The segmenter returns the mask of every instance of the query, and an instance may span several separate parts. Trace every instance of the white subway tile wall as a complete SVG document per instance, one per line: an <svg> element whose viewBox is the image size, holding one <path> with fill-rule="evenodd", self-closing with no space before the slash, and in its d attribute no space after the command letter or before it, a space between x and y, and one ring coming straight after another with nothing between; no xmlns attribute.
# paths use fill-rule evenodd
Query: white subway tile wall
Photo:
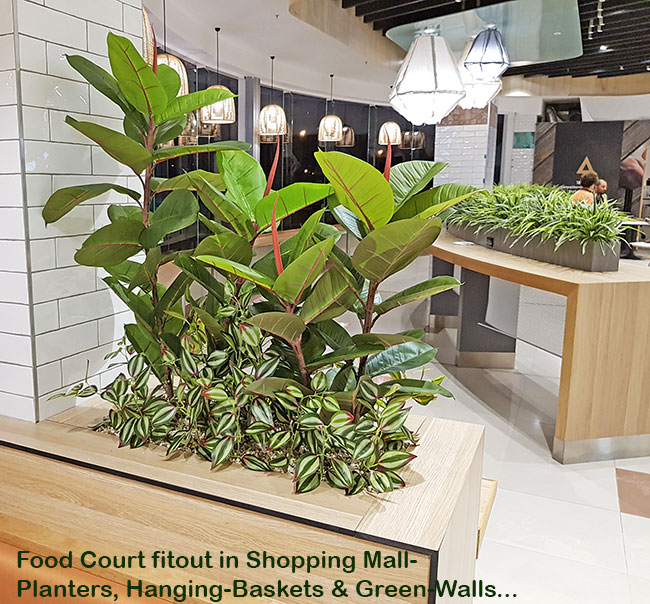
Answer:
<svg viewBox="0 0 650 604"><path fill-rule="evenodd" d="M487 124L479 125L464 125L440 126L436 127L435 148L435 161L444 161L451 165L433 180L436 185L451 183L460 183L483 187L492 183L492 174L486 179L486 166L488 162L487 158L489 154L489 128Z"/></svg>
<svg viewBox="0 0 650 604"><path fill-rule="evenodd" d="M532 183L533 178L534 156L534 148L528 149L512 148L511 171L510 181L514 184L527 184ZM537 116L528 114L515 113L513 130L515 133L520 132L535 132L537 120Z"/></svg>
<svg viewBox="0 0 650 604"><path fill-rule="evenodd" d="M109 31L126 36L141 48L141 0L0 0L0 155L4 158L0 170L0 321L0 413L30 420L45 418L75 403L70 399L48 400L52 393L68 387L85 376L87 361L93 383L106 383L113 370L102 380L99 375L109 370L104 358L122 335L122 326L132 318L123 305L105 286L97 269L75 265L73 255L87 236L106 220L106 209L109 203L126 203L125 197L112 192L77 208L59 222L46 226L41 215L42 207L54 189L81 183L112 182L128 186L127 171L63 122L67 114L121 131L120 110L90 87L67 63L66 54L80 54L108 69L106 38ZM24 140L24 175L20 161L19 116L22 120ZM36 378L39 413L34 412L34 374ZM13 30L12 4L16 3L18 31ZM17 98L16 78L21 77L22 99ZM27 187L23 197L22 179Z"/></svg>

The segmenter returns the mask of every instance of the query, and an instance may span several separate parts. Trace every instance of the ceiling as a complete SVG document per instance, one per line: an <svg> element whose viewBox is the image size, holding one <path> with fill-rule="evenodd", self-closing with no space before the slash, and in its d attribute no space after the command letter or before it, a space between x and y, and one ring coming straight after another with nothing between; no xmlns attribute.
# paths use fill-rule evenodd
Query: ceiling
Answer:
<svg viewBox="0 0 650 604"><path fill-rule="evenodd" d="M528 77L543 75L552 77L565 76L579 77L586 76L597 76L601 78L650 72L650 0L606 0L602 2L602 13L603 21L602 32L598 32L598 0L565 0L577 2L580 18L583 52L579 57L549 62L512 66L505 75L521 75ZM341 0L343 8L353 8L356 16L384 33L393 28L420 21L504 3L503 0Z"/></svg>

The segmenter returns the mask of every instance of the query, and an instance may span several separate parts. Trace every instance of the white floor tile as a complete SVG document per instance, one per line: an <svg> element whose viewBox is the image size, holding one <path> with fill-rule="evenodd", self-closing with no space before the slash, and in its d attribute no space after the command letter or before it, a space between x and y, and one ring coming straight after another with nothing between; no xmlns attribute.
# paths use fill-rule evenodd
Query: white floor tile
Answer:
<svg viewBox="0 0 650 604"><path fill-rule="evenodd" d="M650 474L650 456L646 457L631 458L616 460L616 467L622 469L633 471L641 472Z"/></svg>
<svg viewBox="0 0 650 604"><path fill-rule="evenodd" d="M475 598L474 602L479 603L510 600L524 604L632 604L629 593L627 578L625 574L547 554L528 550L498 543L485 539L477 564L477 578L494 585L499 593L517 594L517 598Z"/></svg>
<svg viewBox="0 0 650 604"><path fill-rule="evenodd" d="M650 519L634 515L626 514L621 514L621 519L623 530L624 542L628 573L645 579L650 580ZM650 592L648 592L646 601L650 601Z"/></svg>
<svg viewBox="0 0 650 604"><path fill-rule="evenodd" d="M621 525L618 512L600 509L522 493L518 493L500 487L487 529L486 538L500 543L543 553L623 573L626 569Z"/></svg>

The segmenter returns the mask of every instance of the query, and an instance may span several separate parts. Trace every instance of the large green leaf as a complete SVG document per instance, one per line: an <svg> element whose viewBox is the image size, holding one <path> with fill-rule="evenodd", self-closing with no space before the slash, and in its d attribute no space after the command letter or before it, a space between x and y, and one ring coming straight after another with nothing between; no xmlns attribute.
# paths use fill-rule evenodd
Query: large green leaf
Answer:
<svg viewBox="0 0 650 604"><path fill-rule="evenodd" d="M158 146L175 139L181 135L185 129L187 124L187 117L182 117L174 120L170 120L163 123L157 128L154 140L154 147ZM132 133L126 131L127 124L131 121L125 117L125 133L138 141L142 140L142 136L138 137L137 135L133 136Z"/></svg>
<svg viewBox="0 0 650 604"><path fill-rule="evenodd" d="M458 281L452 277L446 276L439 276L412 286L395 295L383 301L373 309L379 314L383 314L393 309L406 304L423 299L454 288L460 285Z"/></svg>
<svg viewBox="0 0 650 604"><path fill-rule="evenodd" d="M325 176L333 186L338 202L353 212L371 229L377 228L388 223L393 215L394 207L394 200L392 191L390 186L382 174L371 165L355 157L338 152L329 152L317 151L315 156Z"/></svg>
<svg viewBox="0 0 650 604"><path fill-rule="evenodd" d="M130 167L135 173L139 174L152 164L152 156L145 147L124 134L94 123L78 121L68 115L65 120L68 124L101 146L104 151L118 162Z"/></svg>
<svg viewBox="0 0 650 604"><path fill-rule="evenodd" d="M272 291L273 287L273 280L267 276L247 266L222 258L214 256L198 256L197 260L227 272L231 274L245 279L265 289Z"/></svg>
<svg viewBox="0 0 650 604"><path fill-rule="evenodd" d="M217 219L229 223L236 233L250 240L254 237L255 232L251 222L243 211L226 197L217 187L217 183L213 183L200 174L189 173L190 181L194 183L195 188L204 204Z"/></svg>
<svg viewBox="0 0 650 604"><path fill-rule="evenodd" d="M142 211L139 206L125 205L110 205L107 212L110 222L116 222L120 220L136 220L141 221L142 217Z"/></svg>
<svg viewBox="0 0 650 604"><path fill-rule="evenodd" d="M278 222L284 218L314 203L327 197L331 192L331 187L325 184L311 183L294 183L277 191L273 191L261 200L254 209L256 223L260 232L271 225L272 214L274 205L276 200L276 194L279 194L276 215L276 219Z"/></svg>
<svg viewBox="0 0 650 604"><path fill-rule="evenodd" d="M167 191L181 189L196 190L196 179L201 178L209 183L215 188L219 190L224 190L224 184L221 175L200 169L184 173L172 178L166 179L159 179L152 183L152 189L156 192Z"/></svg>
<svg viewBox="0 0 650 604"><path fill-rule="evenodd" d="M118 81L109 73L98 65L84 57L79 55L66 55L66 58L71 67L77 71L87 81L97 90L116 104L126 113L132 112L132 107L124 97L121 91Z"/></svg>
<svg viewBox="0 0 650 604"><path fill-rule="evenodd" d="M332 350L351 347L353 346L353 340L345 328L334 320L326 320L309 326L311 330L315 330L318 334Z"/></svg>
<svg viewBox="0 0 650 604"><path fill-rule="evenodd" d="M161 350L160 346L152 336L143 329L141 325L137 324L127 324L124 328L126 336L136 352L144 355L147 359L152 367L154 372L161 382L164 377L164 367L161 361Z"/></svg>
<svg viewBox="0 0 650 604"><path fill-rule="evenodd" d="M174 264L194 280L205 288L208 292L220 301L224 301L224 286L201 264L187 254L181 254L175 259Z"/></svg>
<svg viewBox="0 0 650 604"><path fill-rule="evenodd" d="M302 319L295 315L283 312L266 312L254 316L247 320L248 323L284 339L291 343L297 342L306 327Z"/></svg>
<svg viewBox="0 0 650 604"><path fill-rule="evenodd" d="M129 39L109 32L107 40L109 61L114 75L124 96L131 105L140 112L148 116L161 114L168 104L169 100L163 85Z"/></svg>
<svg viewBox="0 0 650 604"><path fill-rule="evenodd" d="M153 152L153 162L158 163L181 156L192 154L204 153L222 150L249 150L250 144L244 142L234 141L220 141L218 142L202 145L178 146L168 147L157 150Z"/></svg>
<svg viewBox="0 0 650 604"><path fill-rule="evenodd" d="M368 230L363 222L352 212L344 206L339 204L330 207L330 211L340 225L349 233L353 235L356 239L361 240L368 232Z"/></svg>
<svg viewBox="0 0 650 604"><path fill-rule="evenodd" d="M332 268L321 277L304 303L299 314L306 323L316 320L321 321L334 318L349 309L355 297L350 290L348 283L341 274Z"/></svg>
<svg viewBox="0 0 650 604"><path fill-rule="evenodd" d="M111 190L127 195L137 201L140 197L139 193L133 190L110 183L102 184L93 184L79 185L63 188L56 191L50 196L42 212L43 218L47 224L55 222L65 215L74 208L83 202L103 194Z"/></svg>
<svg viewBox="0 0 650 604"><path fill-rule="evenodd" d="M178 274L172 283L164 292L158 303L154 309L154 314L160 317L176 303L183 295L187 286L191 283L191 278L184 272Z"/></svg>
<svg viewBox="0 0 650 604"><path fill-rule="evenodd" d="M384 347L380 345L368 345L356 346L354 345L350 347L341 348L321 357L321 358L306 367L310 371L326 365L339 363L370 355L384 350Z"/></svg>
<svg viewBox="0 0 650 604"><path fill-rule="evenodd" d="M150 226L143 231L140 238L141 244L148 249L157 246L166 235L190 226L196 222L199 210L199 205L193 192L185 190L175 190L170 193L150 216Z"/></svg>
<svg viewBox="0 0 650 604"><path fill-rule="evenodd" d="M322 209L315 212L310 216L307 219L296 234L290 239L294 239L293 244L289 257L289 263L290 263L297 259L310 245L318 227L320 221L326 209Z"/></svg>
<svg viewBox="0 0 650 604"><path fill-rule="evenodd" d="M249 265L253 256L253 248L246 239L224 228L223 232L207 237L201 241L193 253L197 256L216 256L225 258L239 263L245 265Z"/></svg>
<svg viewBox="0 0 650 604"><path fill-rule="evenodd" d="M154 320L153 308L151 299L148 295L138 294L128 290L115 278L108 277L103 280L112 290L129 308L133 313L139 324L143 326L148 332L152 332Z"/></svg>
<svg viewBox="0 0 650 604"><path fill-rule="evenodd" d="M294 261L286 267L282 274L278 276L273 286L273 291L282 299L292 304L297 303L306 289L319 277L325 266L328 257L334 245L334 239L327 239L309 248Z"/></svg>
<svg viewBox="0 0 650 604"><path fill-rule="evenodd" d="M195 92L175 98L168 103L164 109L156 115L156 123L161 123L170 120L178 118L207 105L236 96L232 92L218 88L210 88Z"/></svg>
<svg viewBox="0 0 650 604"><path fill-rule="evenodd" d="M352 257L353 266L367 279L374 282L380 282L409 265L414 260L435 241L441 229L441 222L437 219L426 220L413 218L388 224L371 232L358 245Z"/></svg>
<svg viewBox="0 0 650 604"><path fill-rule="evenodd" d="M139 252L142 248L138 241L144 225L140 221L122 220L108 225L101 228L87 238L74 256L76 262L83 265L104 267L117 265Z"/></svg>
<svg viewBox="0 0 650 604"><path fill-rule="evenodd" d="M411 395L415 397L420 396L440 395L449 398L453 398L453 394L439 384L439 380L422 380L403 378L388 381L381 384L381 388L387 391L396 385L400 386L399 394Z"/></svg>
<svg viewBox="0 0 650 604"><path fill-rule="evenodd" d="M370 357L367 364L366 369L367 374L373 377L379 375L399 372L417 368L431 361L435 356L438 350L423 342L416 341L414 342L408 342L392 346Z"/></svg>
<svg viewBox="0 0 650 604"><path fill-rule="evenodd" d="M159 64L157 67L157 76L165 91L170 102L176 98L181 87L181 80L179 74L172 68L165 64Z"/></svg>
<svg viewBox="0 0 650 604"><path fill-rule="evenodd" d="M409 342L417 341L422 338L416 338L406 333L404 334L382 334L370 333L368 334L359 334L352 336L352 339L355 344L359 346L364 345L371 345L382 346L386 348Z"/></svg>
<svg viewBox="0 0 650 604"><path fill-rule="evenodd" d="M221 151L216 154L218 168L227 190L228 198L246 212L250 219L254 220L254 209L258 202L263 198L266 185L266 177L262 168L257 160L244 151Z"/></svg>
<svg viewBox="0 0 650 604"><path fill-rule="evenodd" d="M400 206L411 197L424 189L436 175L449 166L449 164L442 162L434 162L419 160L403 162L392 167L390 174L390 185L393 191L396 207Z"/></svg>
<svg viewBox="0 0 650 604"><path fill-rule="evenodd" d="M393 222L416 217L427 218L441 212L442 211L469 197L478 191L476 187L461 184L449 183L423 192L414 196L404 203L394 215Z"/></svg>
<svg viewBox="0 0 650 604"><path fill-rule="evenodd" d="M288 378L274 377L265 377L267 378L262 378L248 385L245 390L247 393L270 397L274 397L277 392L285 392L287 386L291 386L300 390L306 395L310 392L305 386L294 380Z"/></svg>

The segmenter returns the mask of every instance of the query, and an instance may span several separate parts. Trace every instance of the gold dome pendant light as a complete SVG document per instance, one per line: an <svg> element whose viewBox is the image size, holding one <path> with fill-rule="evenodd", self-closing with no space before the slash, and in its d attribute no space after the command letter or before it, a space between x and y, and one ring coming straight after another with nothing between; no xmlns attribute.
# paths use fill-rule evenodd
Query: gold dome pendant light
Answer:
<svg viewBox="0 0 650 604"><path fill-rule="evenodd" d="M342 133L342 138L336 143L336 147L341 148L351 148L355 146L356 142L356 136L355 132L353 128L347 124L347 105L344 108L344 121Z"/></svg>
<svg viewBox="0 0 650 604"><path fill-rule="evenodd" d="M213 103L200 109L200 119L203 124L233 124L236 120L236 111L234 98L230 98ZM231 92L226 86L219 84L219 34L221 27L215 28L216 36L216 58L217 84L209 87L208 89L222 89Z"/></svg>
<svg viewBox="0 0 650 604"><path fill-rule="evenodd" d="M327 114L320 121L318 132L318 141L323 143L330 142L339 142L343 137L343 124L341 118L334 114ZM329 103L331 103L333 108L333 84L334 74L330 74L330 98Z"/></svg>
<svg viewBox="0 0 650 604"><path fill-rule="evenodd" d="M402 141L402 132L400 127L395 121L387 121L382 124L379 131L378 142L379 145L401 145Z"/></svg>
<svg viewBox="0 0 650 604"><path fill-rule="evenodd" d="M285 111L281 106L274 104L269 104L262 108L259 116L258 125L258 133L260 137L260 142L276 142L272 137L281 136L287 134L287 121ZM273 101L274 83L274 64L275 56L271 56L271 101Z"/></svg>

